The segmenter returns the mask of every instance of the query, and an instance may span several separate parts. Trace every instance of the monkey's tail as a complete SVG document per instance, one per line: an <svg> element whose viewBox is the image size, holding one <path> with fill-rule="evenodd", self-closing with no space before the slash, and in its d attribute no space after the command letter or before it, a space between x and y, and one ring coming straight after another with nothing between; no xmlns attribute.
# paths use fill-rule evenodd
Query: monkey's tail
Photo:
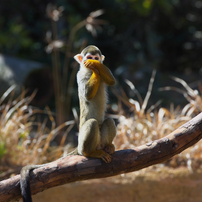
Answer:
<svg viewBox="0 0 202 202"><path fill-rule="evenodd" d="M77 155L78 155L78 146L76 149L69 153L64 156Z"/></svg>
<svg viewBox="0 0 202 202"><path fill-rule="evenodd" d="M30 176L29 174L31 170L41 167L50 163L45 163L47 164L37 165L30 165L23 167L20 174L21 174L20 183L21 190L21 194L23 199L23 202L32 202L31 192L30 185ZM72 155L78 155L78 148L76 148L76 149L69 153L64 156L64 157ZM62 156L60 159L63 158Z"/></svg>
<svg viewBox="0 0 202 202"><path fill-rule="evenodd" d="M20 183L21 190L21 194L23 199L23 202L32 202L31 192L30 185L30 179L29 172L34 169L42 166L40 165L30 165L23 167L20 174L21 174Z"/></svg>

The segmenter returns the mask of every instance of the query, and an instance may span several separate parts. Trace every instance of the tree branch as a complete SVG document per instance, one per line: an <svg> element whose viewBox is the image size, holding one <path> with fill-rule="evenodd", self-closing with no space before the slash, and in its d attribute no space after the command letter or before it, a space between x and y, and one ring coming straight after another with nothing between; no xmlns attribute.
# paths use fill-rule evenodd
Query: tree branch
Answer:
<svg viewBox="0 0 202 202"><path fill-rule="evenodd" d="M30 172L30 179L32 194L35 194L49 188L72 182L96 178L102 178L130 172L136 171L149 166L155 164L165 161L199 141L202 137L202 112L200 114L164 138L162 138L138 147L134 149L131 149L116 151L112 158L112 162L108 164L99 159L87 158L83 156L69 156L55 161L43 167L34 170ZM7 201L14 199L18 199L21 197L20 190L20 175L16 175L16 176L0 182L0 202Z"/></svg>

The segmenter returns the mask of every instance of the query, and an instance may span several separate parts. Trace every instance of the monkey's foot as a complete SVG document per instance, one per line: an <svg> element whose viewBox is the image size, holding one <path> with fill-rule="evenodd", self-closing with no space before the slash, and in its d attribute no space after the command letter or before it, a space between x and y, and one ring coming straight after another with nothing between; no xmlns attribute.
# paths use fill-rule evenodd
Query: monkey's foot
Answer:
<svg viewBox="0 0 202 202"><path fill-rule="evenodd" d="M105 160L105 163L110 163L111 161L111 155L110 155L106 153L107 154L102 155L101 157L104 162Z"/></svg>
<svg viewBox="0 0 202 202"><path fill-rule="evenodd" d="M97 158L101 158L105 163L110 163L111 161L111 155L110 155L104 151L102 150L97 150L89 154L85 154L84 152L84 156Z"/></svg>
<svg viewBox="0 0 202 202"><path fill-rule="evenodd" d="M103 150L106 152L111 155L115 152L115 146L111 143L109 144L107 144L104 148Z"/></svg>

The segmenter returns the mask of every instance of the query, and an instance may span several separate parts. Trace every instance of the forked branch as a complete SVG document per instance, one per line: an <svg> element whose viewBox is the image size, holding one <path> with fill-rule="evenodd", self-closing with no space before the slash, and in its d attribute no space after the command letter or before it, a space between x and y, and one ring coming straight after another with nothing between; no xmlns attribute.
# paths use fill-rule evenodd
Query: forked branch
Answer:
<svg viewBox="0 0 202 202"><path fill-rule="evenodd" d="M160 163L170 158L196 143L202 138L202 112L200 114L167 136L158 140L146 144L133 149L122 150L118 151L113 155L112 162L108 164L99 159L87 158L83 156L69 156L59 160L52 162L46 166L34 170L30 173L32 194L35 194L49 188L72 182L96 178L101 178L113 176L123 173L126 173L136 171L154 164ZM14 199L18 199L21 197L20 190L20 175L17 175L9 179L0 182L0 202L7 201Z"/></svg>

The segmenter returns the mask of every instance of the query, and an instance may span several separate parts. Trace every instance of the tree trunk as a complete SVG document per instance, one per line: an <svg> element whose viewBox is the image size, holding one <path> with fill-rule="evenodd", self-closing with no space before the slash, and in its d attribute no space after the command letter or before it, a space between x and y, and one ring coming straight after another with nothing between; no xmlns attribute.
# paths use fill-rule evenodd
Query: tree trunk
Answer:
<svg viewBox="0 0 202 202"><path fill-rule="evenodd" d="M113 155L111 163L107 164L100 159L88 158L81 156L69 156L55 161L43 167L34 170L30 172L30 181L32 194L35 194L49 188L73 182L78 181L96 178L102 178L130 172L136 171L154 164L160 163L170 158L196 143L202 138L202 112L200 114L167 136L165 137L135 148L136 149L131 149L116 151ZM0 182L0 202L7 201L14 199L18 199L21 197L20 190L20 175L16 175L16 176Z"/></svg>

